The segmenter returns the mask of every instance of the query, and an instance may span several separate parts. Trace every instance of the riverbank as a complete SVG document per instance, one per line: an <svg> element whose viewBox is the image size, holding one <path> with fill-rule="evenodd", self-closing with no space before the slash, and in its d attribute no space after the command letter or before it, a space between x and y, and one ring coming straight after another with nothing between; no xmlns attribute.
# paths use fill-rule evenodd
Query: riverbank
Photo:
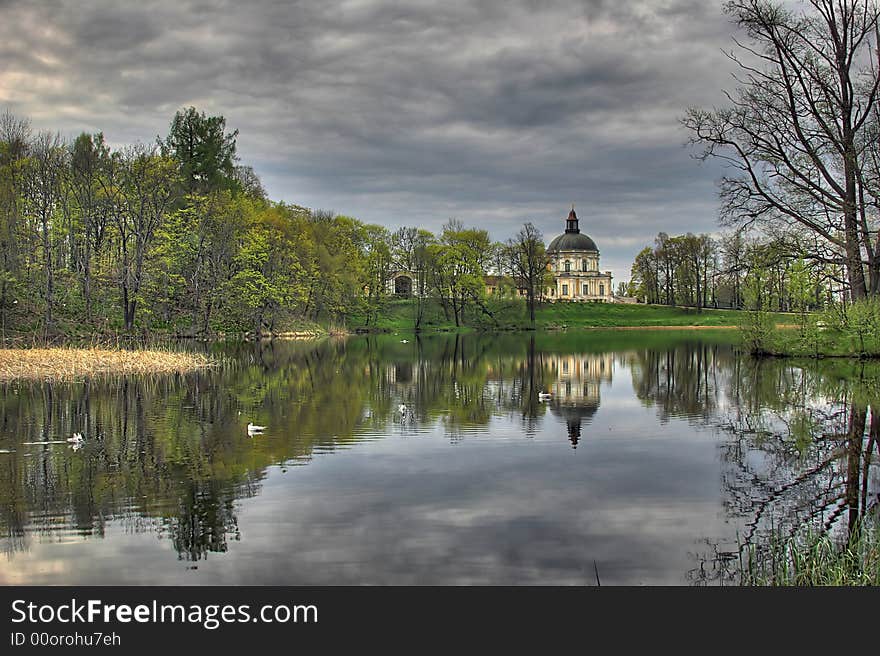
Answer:
<svg viewBox="0 0 880 656"><path fill-rule="evenodd" d="M598 328L659 329L704 328L732 329L740 326L746 313L738 310L704 308L700 311L692 308L637 304L591 303L558 303L545 303L537 308L534 328L548 330L572 328ZM502 300L488 299L485 309L474 305L466 307L460 326L444 313L442 306L435 300L422 300L420 330L428 332L458 330L526 330L531 328L527 318L525 302L521 300ZM410 332L415 331L419 309L416 299L400 300L389 300L376 317L367 318L356 314L348 318L349 331ZM787 327L796 323L796 315L785 313L775 313L771 316L780 327Z"/></svg>
<svg viewBox="0 0 880 656"><path fill-rule="evenodd" d="M184 373L212 366L216 363L204 354L154 350L135 350L92 348L32 348L0 349L0 383L18 380L37 380L64 381L105 375L136 374L161 374Z"/></svg>
<svg viewBox="0 0 880 656"><path fill-rule="evenodd" d="M808 314L799 318L796 331L781 331L775 320L775 316L765 312L750 313L741 325L744 349L755 355L789 357L880 359L880 303L873 297L843 306L832 306L820 312Z"/></svg>

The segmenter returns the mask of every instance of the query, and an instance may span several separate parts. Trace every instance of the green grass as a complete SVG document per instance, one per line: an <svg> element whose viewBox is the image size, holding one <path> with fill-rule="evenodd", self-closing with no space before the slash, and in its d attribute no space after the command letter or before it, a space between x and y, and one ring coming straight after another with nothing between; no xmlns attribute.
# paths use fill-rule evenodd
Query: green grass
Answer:
<svg viewBox="0 0 880 656"><path fill-rule="evenodd" d="M797 318L798 329L783 331L774 329L775 317L759 312L750 314L747 321L742 324L744 345L749 352L761 355L808 357L880 358L880 300L872 297L844 306L831 306L821 311Z"/></svg>
<svg viewBox="0 0 880 656"><path fill-rule="evenodd" d="M739 325L744 315L742 311L705 309L701 312L688 308L636 304L570 303L559 302L540 306L536 313L536 329L584 328L647 327L669 326L684 327L699 326L718 327ZM495 318L491 318L474 305L465 311L464 326L479 330L501 329L506 331L529 328L525 303L519 300L502 300L490 299L486 305ZM367 326L364 316L350 316L348 322L349 330L366 329L392 331L410 331L414 330L415 300L389 300L376 321ZM428 300L422 322L422 331L456 330L454 322L446 318L438 301ZM773 315L779 324L794 324L797 316L781 313Z"/></svg>
<svg viewBox="0 0 880 656"><path fill-rule="evenodd" d="M759 552L753 547L746 550L740 560L740 577L742 585L765 586L819 586L880 585L880 529L866 527L857 531L846 541L840 544L827 534L785 539L774 537L764 551Z"/></svg>
<svg viewBox="0 0 880 656"><path fill-rule="evenodd" d="M834 358L868 358L875 359L880 357L880 339L874 336L864 339L849 332L836 330L819 333L797 330L790 331L774 331L764 341L761 348L761 354L783 357Z"/></svg>
<svg viewBox="0 0 880 656"><path fill-rule="evenodd" d="M636 326L640 327L663 326L738 326L745 314L737 310L718 310L706 308L699 312L696 309L655 305L599 303L595 304L565 303L543 305L537 313L537 325L542 328L567 327L623 327ZM774 315L778 323L785 324L794 323L795 319L794 315L781 313Z"/></svg>

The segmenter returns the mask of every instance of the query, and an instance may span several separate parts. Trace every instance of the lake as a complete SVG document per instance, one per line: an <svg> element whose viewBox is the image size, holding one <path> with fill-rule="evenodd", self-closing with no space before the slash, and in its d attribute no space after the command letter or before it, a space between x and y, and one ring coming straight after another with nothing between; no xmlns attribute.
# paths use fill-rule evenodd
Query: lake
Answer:
<svg viewBox="0 0 880 656"><path fill-rule="evenodd" d="M8 384L0 388L0 584L236 584L279 585L387 584L718 585L735 583L741 547L762 549L773 534L825 530L842 535L858 518L876 511L880 481L880 422L868 409L877 395L880 365L853 361L756 360L736 352L736 335L722 331L572 331L535 333L354 336L310 342L280 341L205 346L224 361L217 369L184 376L115 378L63 384ZM76 431L85 434L81 448L65 441ZM248 434L247 423L266 426L262 433Z"/></svg>

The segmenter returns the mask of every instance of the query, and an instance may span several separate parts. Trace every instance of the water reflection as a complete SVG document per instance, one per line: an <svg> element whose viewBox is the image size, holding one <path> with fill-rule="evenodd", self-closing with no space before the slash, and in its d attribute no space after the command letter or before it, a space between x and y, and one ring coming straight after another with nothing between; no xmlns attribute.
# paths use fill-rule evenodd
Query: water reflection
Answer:
<svg viewBox="0 0 880 656"><path fill-rule="evenodd" d="M14 576L15 569L42 572L39 562L63 562L82 546L119 563L109 549L150 534L187 564L224 558L228 569L203 573L199 581L261 581L259 571L279 583L316 582L315 566L331 557L341 568L322 582L525 582L584 583L592 580L592 559L599 560L604 582L669 582L730 580L731 555L739 542L759 543L776 527L845 529L873 511L879 490L876 460L880 423L871 407L880 377L875 365L752 360L738 356L730 342L707 336L578 333L414 338L405 344L393 336L300 342L214 345L228 363L217 370L166 378L140 377L65 384L11 384L0 388L0 542L8 558L0 566L0 581L30 582ZM121 564L85 575L88 582L161 581L169 565L165 555L153 551L139 569ZM85 435L84 447L75 450L64 440L76 431ZM268 427L263 435L248 435L248 422Z"/></svg>
<svg viewBox="0 0 880 656"><path fill-rule="evenodd" d="M598 354L551 354L546 357L546 368L551 376L550 387L552 391L551 412L564 420L572 447L576 448L580 439L583 425L589 422L598 409L601 401L601 385L612 383L613 356L610 352Z"/></svg>

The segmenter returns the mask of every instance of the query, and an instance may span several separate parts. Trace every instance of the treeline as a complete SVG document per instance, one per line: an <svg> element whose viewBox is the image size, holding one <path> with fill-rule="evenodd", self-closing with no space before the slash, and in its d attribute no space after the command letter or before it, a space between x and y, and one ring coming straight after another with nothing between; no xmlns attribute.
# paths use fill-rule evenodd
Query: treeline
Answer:
<svg viewBox="0 0 880 656"><path fill-rule="evenodd" d="M0 326L5 333L82 334L128 331L199 335L220 332L260 334L320 325L343 325L351 315L373 321L394 291L390 282L394 271L412 272L415 295L438 299L449 320L461 324L466 304L492 317L485 300L484 272L500 261L523 265L508 245L492 244L486 230L470 229L451 219L439 235L408 227L393 234L382 226L366 224L354 218L269 200L258 177L250 167L239 165L236 150L237 131L228 131L223 116L208 116L191 107L175 114L167 135L150 142L111 148L102 134L81 134L69 141L56 133L33 130L29 121L5 112L0 119ZM526 272L543 265L543 244L540 232L528 232Z"/></svg>
<svg viewBox="0 0 880 656"><path fill-rule="evenodd" d="M363 272L368 268L378 229L352 219L269 201L251 168L237 165L235 132L226 132L224 117L209 117L191 108L176 113L166 138L113 149L101 134L81 134L70 141L48 131L33 132L28 121L6 113L0 117L0 315L3 329L54 334L98 330L169 330L194 334L215 330L265 331L287 318L332 318L355 300Z"/></svg>
<svg viewBox="0 0 880 656"><path fill-rule="evenodd" d="M635 257L627 292L643 302L675 306L751 309L774 311L800 311L820 308L839 299L839 292L846 284L845 273L840 265L810 258L800 245L785 237L749 236L741 230L714 238L708 234L671 236L659 232L653 247L648 245Z"/></svg>

